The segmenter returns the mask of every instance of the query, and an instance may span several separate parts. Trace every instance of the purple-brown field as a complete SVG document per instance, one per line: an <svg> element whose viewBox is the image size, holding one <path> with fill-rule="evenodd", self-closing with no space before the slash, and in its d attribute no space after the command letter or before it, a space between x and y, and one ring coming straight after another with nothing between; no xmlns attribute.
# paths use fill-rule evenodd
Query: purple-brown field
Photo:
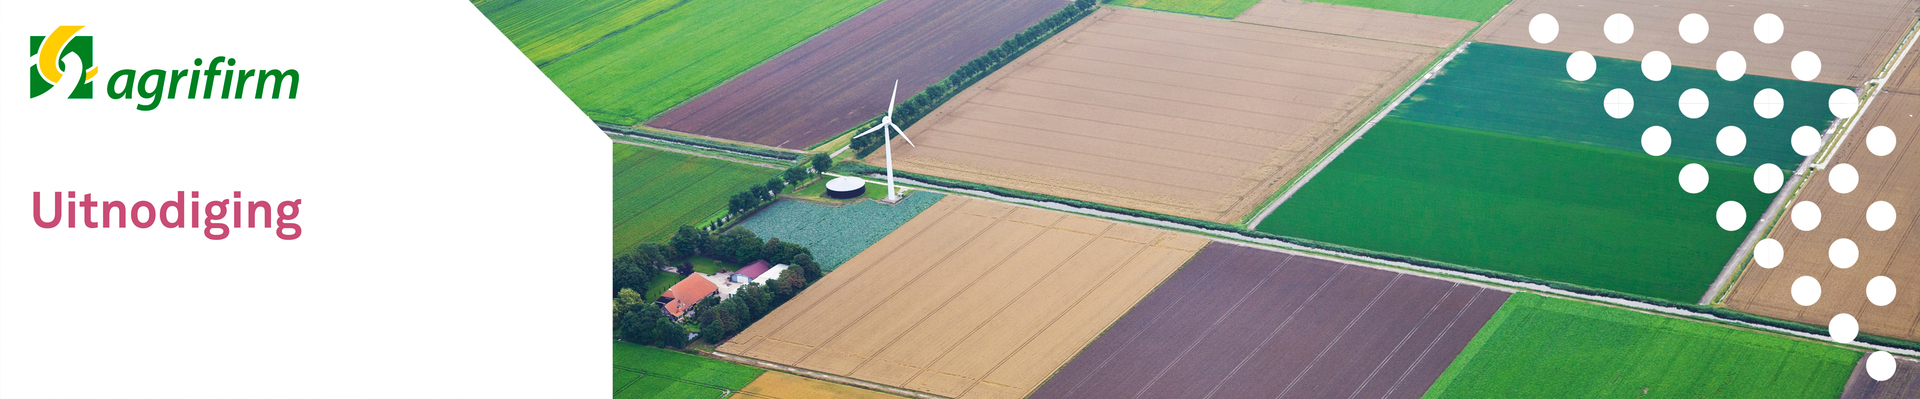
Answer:
<svg viewBox="0 0 1920 399"><path fill-rule="evenodd" d="M951 74L962 65L1067 5L1066 0L889 0L878 5L734 79L646 123L652 127L791 149L805 149L885 112L893 81L899 79L901 101Z"/></svg>
<svg viewBox="0 0 1920 399"><path fill-rule="evenodd" d="M1506 292L1411 275L1213 242L1039 388L1032 397L1057 398L1275 398L1420 397L1508 296Z"/></svg>

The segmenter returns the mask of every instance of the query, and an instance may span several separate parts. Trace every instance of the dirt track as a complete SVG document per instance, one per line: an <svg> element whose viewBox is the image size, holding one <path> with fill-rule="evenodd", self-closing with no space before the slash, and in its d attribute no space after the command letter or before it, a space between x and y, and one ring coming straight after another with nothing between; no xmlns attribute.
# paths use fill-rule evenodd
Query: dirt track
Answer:
<svg viewBox="0 0 1920 399"><path fill-rule="evenodd" d="M1888 90L1878 95L1852 133L1834 155L1831 165L1848 164L1856 168L1860 178L1855 191L1841 195L1831 188L1829 171L1818 171L1797 200L1817 203L1822 215L1820 224L1811 231L1799 231L1787 217L1770 234L1783 245L1785 258L1775 269L1765 269L1749 261L1726 301L1728 307L1757 314L1825 326L1836 313L1847 313L1859 320L1861 332L1920 341L1920 277L1920 234L1920 181L1920 133L1920 79L1891 80ZM1790 293L1792 282L1800 276L1811 276L1819 280L1823 295L1813 306L1803 307L1792 301ZM1892 303L1883 307L1868 303L1864 290L1871 277L1885 275L1895 283L1898 292ZM1866 224L1866 208L1876 200L1891 203L1899 217L1891 229L1878 232ZM1837 269L1828 258L1829 246L1839 238L1852 239L1860 249L1857 263L1849 269ZM1874 156L1864 145L1868 130L1876 126L1886 126L1895 133L1896 148L1886 156ZM1920 55L1910 52L1902 67L1910 77L1920 64Z"/></svg>
<svg viewBox="0 0 1920 399"><path fill-rule="evenodd" d="M886 105L894 79L900 80L900 102L949 75L962 65L1069 4L1064 0L889 0L879 4L714 89L648 122L648 126L700 135L793 149L804 149L886 112Z"/></svg>
<svg viewBox="0 0 1920 399"><path fill-rule="evenodd" d="M919 147L895 147L896 167L903 170L1179 216L1230 223L1255 210L1271 194L1433 58L1441 49L1261 26L1150 11L1109 8L1097 12L956 97L907 132ZM865 160L872 165L885 163L878 151Z"/></svg>
<svg viewBox="0 0 1920 399"><path fill-rule="evenodd" d="M1277 398L1419 398L1507 298L1507 292L1229 244L1213 243L1034 393L1037 398Z"/></svg>
<svg viewBox="0 0 1920 399"><path fill-rule="evenodd" d="M1300 0L1267 0L1256 4L1234 19L1234 21L1285 28L1435 47L1452 47L1456 41L1478 26L1479 22L1331 4L1304 2Z"/></svg>
<svg viewBox="0 0 1920 399"><path fill-rule="evenodd" d="M1746 59L1747 73L1794 80L1790 67L1792 57L1801 51L1815 51L1824 65L1815 81L1856 87L1880 71L1880 67L1913 24L1920 0L1852 0L1830 1L1764 0L1713 1L1597 0L1576 2L1556 0L1514 0L1474 36L1477 41L1569 52L1585 50L1597 56L1641 61L1649 51L1662 51L1671 58L1673 65L1713 70L1722 52L1737 51ZM1616 12L1628 15L1636 29L1625 44L1613 44L1603 34L1604 20ZM1699 13L1709 22L1708 36L1698 44L1688 44L1679 36L1679 20L1689 13ZM1783 19L1784 33L1776 44L1761 43L1752 29L1757 17L1770 12ZM1532 40L1529 30L1530 21L1539 13L1553 14L1560 27L1558 37L1547 45Z"/></svg>
<svg viewBox="0 0 1920 399"><path fill-rule="evenodd" d="M1032 390L1206 244L1203 238L1054 212L950 195L718 349L722 352L939 395L962 398L1021 398Z"/></svg>

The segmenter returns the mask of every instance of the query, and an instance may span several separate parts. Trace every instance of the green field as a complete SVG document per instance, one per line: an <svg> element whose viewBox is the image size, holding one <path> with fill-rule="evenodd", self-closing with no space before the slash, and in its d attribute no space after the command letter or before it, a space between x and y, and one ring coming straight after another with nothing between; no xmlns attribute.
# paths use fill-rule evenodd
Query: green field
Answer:
<svg viewBox="0 0 1920 399"><path fill-rule="evenodd" d="M1615 308L1521 293L1513 295L1482 329L1427 392L1425 398L1564 397L1677 398L1834 398L1840 395L1861 353L1828 345Z"/></svg>
<svg viewBox="0 0 1920 399"><path fill-rule="evenodd" d="M1490 18L1509 2L1509 0L1307 0L1315 2L1367 8L1484 22Z"/></svg>
<svg viewBox="0 0 1920 399"><path fill-rule="evenodd" d="M1226 18L1234 18L1261 0L1112 0L1112 4L1174 12Z"/></svg>
<svg viewBox="0 0 1920 399"><path fill-rule="evenodd" d="M1714 214L1721 201L1737 200L1747 208L1749 228L1772 198L1753 188L1751 171L1706 163L1712 183L1700 194L1688 194L1679 187L1677 174L1687 161L1624 151L1387 118L1374 127L1257 227L1262 231L1690 303L1698 300L1746 234L1745 228L1731 233L1718 227Z"/></svg>
<svg viewBox="0 0 1920 399"><path fill-rule="evenodd" d="M1716 162L1751 168L1769 162L1789 170L1805 158L1791 150L1790 135L1800 125L1824 129L1834 119L1826 105L1829 95L1840 86L1750 75L1728 83L1711 70L1675 67L1667 78L1655 83L1644 76L1639 62L1597 57L1595 76L1584 82L1571 79L1566 71L1567 53L1475 42L1390 115L1396 118L1448 126L1591 145L1644 154L1640 135L1650 126L1663 126L1673 137L1672 149L1664 155L1702 162ZM1740 127L1747 135L1747 147L1734 158L1721 154L1714 143L1719 130L1728 126ZM1680 94L1690 88L1698 88L1709 96L1709 109L1699 120L1684 117L1677 106ZM1761 118L1752 107L1755 94L1768 87L1779 91L1785 101L1784 112L1772 119ZM1615 87L1631 92L1635 105L1629 116L1616 120L1604 112L1603 99Z"/></svg>
<svg viewBox="0 0 1920 399"><path fill-rule="evenodd" d="M663 242L674 234L680 226L694 224L725 211L729 197L750 187L767 181L780 171L772 169L632 145L612 143L613 173L612 251L614 255L624 254L639 244L649 242Z"/></svg>
<svg viewBox="0 0 1920 399"><path fill-rule="evenodd" d="M542 65L541 70L593 120L628 125L639 123L712 88L880 1L876 0L711 0L687 2L625 29L567 57ZM554 17L563 22L551 28L563 31L571 29L560 14ZM541 34L530 32L521 35L536 37ZM574 35L569 33L545 33L551 35Z"/></svg>
<svg viewBox="0 0 1920 399"><path fill-rule="evenodd" d="M614 398L623 399L659 398L663 399L694 398L721 398L723 390L736 392L756 379L764 370L748 366L657 348L613 341Z"/></svg>
<svg viewBox="0 0 1920 399"><path fill-rule="evenodd" d="M831 271L893 231L945 196L932 192L917 192L906 196L900 203L890 206L867 200L841 206L832 206L792 200L781 201L756 213L740 224L764 238L775 238L807 247L822 270ZM868 192L875 191L870 185Z"/></svg>
<svg viewBox="0 0 1920 399"><path fill-rule="evenodd" d="M607 35L629 26L644 22L651 17L686 2L688 0L640 0L513 1L507 0L473 0L473 4L535 64L542 64L589 45Z"/></svg>
<svg viewBox="0 0 1920 399"><path fill-rule="evenodd" d="M680 275L664 271L655 270L653 279L649 282L648 287L642 298L652 299L658 298L674 285L683 279Z"/></svg>

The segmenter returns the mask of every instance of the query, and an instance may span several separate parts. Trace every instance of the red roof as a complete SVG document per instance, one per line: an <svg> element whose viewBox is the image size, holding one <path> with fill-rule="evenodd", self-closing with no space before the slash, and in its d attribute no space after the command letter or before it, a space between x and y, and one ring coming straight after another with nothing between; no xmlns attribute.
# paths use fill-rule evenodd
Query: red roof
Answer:
<svg viewBox="0 0 1920 399"><path fill-rule="evenodd" d="M718 287L699 273L694 273L677 283L662 294L662 298L673 298L664 306L667 312L677 318L683 316L685 312L701 300L717 292Z"/></svg>
<svg viewBox="0 0 1920 399"><path fill-rule="evenodd" d="M737 271L736 273L744 275L749 279L755 279L770 269L771 265L767 260L759 260Z"/></svg>

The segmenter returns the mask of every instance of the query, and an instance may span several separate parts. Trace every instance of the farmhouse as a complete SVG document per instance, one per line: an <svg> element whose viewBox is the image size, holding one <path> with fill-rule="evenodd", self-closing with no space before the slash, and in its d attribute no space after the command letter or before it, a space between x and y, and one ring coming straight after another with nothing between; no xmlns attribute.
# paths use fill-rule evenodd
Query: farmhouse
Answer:
<svg viewBox="0 0 1920 399"><path fill-rule="evenodd" d="M693 306L703 299L716 293L718 287L707 279L707 275L700 273L694 273L668 289L656 302L662 305L663 310L677 321L683 318Z"/></svg>

